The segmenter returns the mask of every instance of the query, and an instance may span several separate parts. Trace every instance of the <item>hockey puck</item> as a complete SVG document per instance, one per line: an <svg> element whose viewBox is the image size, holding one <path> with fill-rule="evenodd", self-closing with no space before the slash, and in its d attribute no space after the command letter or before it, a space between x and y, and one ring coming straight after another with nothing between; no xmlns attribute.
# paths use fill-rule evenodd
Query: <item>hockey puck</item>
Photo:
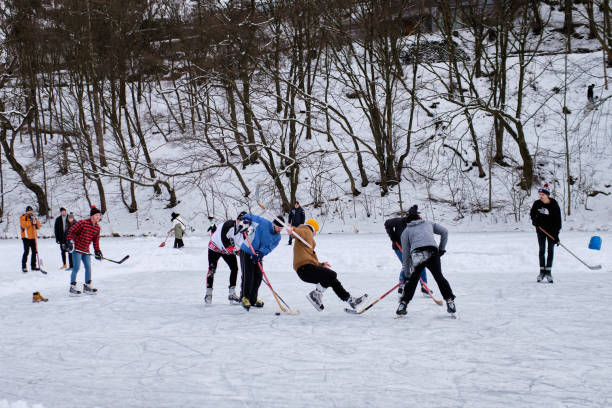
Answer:
<svg viewBox="0 0 612 408"><path fill-rule="evenodd" d="M275 315L279 316L281 313L279 312L275 312Z"/></svg>

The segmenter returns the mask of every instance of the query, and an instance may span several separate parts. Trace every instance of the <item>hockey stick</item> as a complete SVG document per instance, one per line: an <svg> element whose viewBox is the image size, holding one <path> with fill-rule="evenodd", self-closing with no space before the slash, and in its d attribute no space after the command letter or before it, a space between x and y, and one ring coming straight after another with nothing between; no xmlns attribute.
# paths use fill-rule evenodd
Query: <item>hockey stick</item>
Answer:
<svg viewBox="0 0 612 408"><path fill-rule="evenodd" d="M421 283L421 284L426 290L428 294L431 298L433 302L440 306L444 305L442 301L435 298L428 287L421 277L419 279ZM398 247L401 252L402 250L402 249L399 243L395 242L396 246Z"/></svg>
<svg viewBox="0 0 612 408"><path fill-rule="evenodd" d="M402 284L405 282L401 281L398 283L385 293L377 299L364 308L358 311L358 310L347 308L343 309L348 313L353 314L361 314L368 310L385 297L390 293L396 289Z"/></svg>
<svg viewBox="0 0 612 408"><path fill-rule="evenodd" d="M542 227L538 226L538 228L554 241L557 244L561 246L573 256L577 259L588 268L592 270L599 270L603 267L600 265L595 265L593 266L589 265L581 259L571 251L562 243L559 241L555 240L555 238L545 230Z"/></svg>
<svg viewBox="0 0 612 408"><path fill-rule="evenodd" d="M287 303L283 299L283 303L288 307L286 308L281 304L280 297L276 292L271 285L260 261L258 264L264 281L271 291L280 308L282 312L294 315L300 314L298 310L292 310ZM252 254L255 254L255 251L247 234L243 233L245 239L248 244Z"/></svg>
<svg viewBox="0 0 612 408"><path fill-rule="evenodd" d="M46 275L47 275L47 270L46 272L43 268L42 260L39 257L37 241L37 238L35 238L35 243L36 257L38 264L38 265L40 272Z"/></svg>
<svg viewBox="0 0 612 408"><path fill-rule="evenodd" d="M270 213L270 212L264 205L261 201L259 197L259 185L257 185L255 193L255 199L259 207L267 214L272 217L293 235L309 248L312 249L312 246L291 228L287 226L287 224L276 216Z"/></svg>
<svg viewBox="0 0 612 408"><path fill-rule="evenodd" d="M101 258L108 261L115 263L120 264L121 264L125 261L130 257L130 255L126 255L120 260L119 261L104 257Z"/></svg>

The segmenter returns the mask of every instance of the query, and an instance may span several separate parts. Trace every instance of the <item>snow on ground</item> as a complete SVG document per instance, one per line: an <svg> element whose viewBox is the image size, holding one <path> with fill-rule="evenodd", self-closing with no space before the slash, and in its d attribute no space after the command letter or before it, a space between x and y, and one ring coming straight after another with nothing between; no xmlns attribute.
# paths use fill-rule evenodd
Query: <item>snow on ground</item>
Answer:
<svg viewBox="0 0 612 408"><path fill-rule="evenodd" d="M404 319L395 319L396 295L390 295L361 316L348 315L330 289L324 294L325 310L319 314L304 297L314 286L301 282L291 268L291 249L285 241L266 259L265 268L274 287L291 306L302 311L298 316L274 316L277 308L268 289L263 284L259 293L267 306L250 312L226 303L228 270L221 260L215 283L214 304L206 308L203 303L203 280L206 267L206 238L187 236L185 249L159 248L160 238L104 238L101 245L106 257L118 258L128 253L132 256L124 265L94 262L94 282L101 292L95 297L68 298L69 272L56 270L60 260L53 240L40 240L41 254L50 275L19 272L20 240L0 240L3 263L0 267L0 406L91 407L468 407L612 407L612 391L608 380L612 376L611 317L612 256L605 249L612 236L604 233L602 252L587 250L590 233L562 232L563 242L578 255L603 265L602 271L590 271L559 247L554 270L555 284L537 284L537 244L534 232L454 233L449 238L448 254L443 257L443 269L457 296L458 320L454 320L430 300L416 295ZM330 261L351 294L369 293L372 301L395 284L400 265L383 234L336 234L317 237L319 258ZM50 302L32 305L31 293L39 289Z"/></svg>

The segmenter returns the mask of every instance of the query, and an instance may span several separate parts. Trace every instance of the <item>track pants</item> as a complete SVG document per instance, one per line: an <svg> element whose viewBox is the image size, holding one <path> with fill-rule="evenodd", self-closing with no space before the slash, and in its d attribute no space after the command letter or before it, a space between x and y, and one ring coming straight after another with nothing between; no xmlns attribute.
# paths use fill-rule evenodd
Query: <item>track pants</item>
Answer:
<svg viewBox="0 0 612 408"><path fill-rule="evenodd" d="M427 268L433 276L442 295L445 300L455 298L450 285L443 275L441 270L440 257L438 253L438 249L434 247L427 247L423 248L418 248L412 251L412 255L413 259L421 258L423 260L420 263L414 266L413 270L418 271L422 268ZM413 272L410 276L404 290L402 301L410 302L412 300L420 275L419 273ZM420 252L423 254L415 254L415 252ZM414 255L426 255L424 257Z"/></svg>
<svg viewBox="0 0 612 408"><path fill-rule="evenodd" d="M258 293L262 278L262 273L258 264L253 263L251 259L251 254L241 250L240 255L240 261L242 273L241 298L246 297L252 305L255 304L258 299ZM263 268L263 261L262 263L261 262Z"/></svg>
<svg viewBox="0 0 612 408"><path fill-rule="evenodd" d="M319 284L325 288L331 287L335 293L341 300L346 301L349 299L350 295L343 287L337 278L337 273L328 268L311 264L306 264L297 269L297 273L301 280L308 283Z"/></svg>
<svg viewBox="0 0 612 408"><path fill-rule="evenodd" d="M224 254L208 249L208 262L209 266L206 281L206 288L212 288L214 281L214 277L217 267L219 259L222 258L226 263L230 269L229 287L235 287L237 278L238 268L236 257L236 255L232 254Z"/></svg>
<svg viewBox="0 0 612 408"><path fill-rule="evenodd" d="M555 243L553 239L547 236L545 233L538 229L537 234L539 249L539 258L540 272L545 273L549 273L552 269L553 260L554 256L554 247ZM544 256L546 252L547 257ZM548 248L545 247L548 246Z"/></svg>

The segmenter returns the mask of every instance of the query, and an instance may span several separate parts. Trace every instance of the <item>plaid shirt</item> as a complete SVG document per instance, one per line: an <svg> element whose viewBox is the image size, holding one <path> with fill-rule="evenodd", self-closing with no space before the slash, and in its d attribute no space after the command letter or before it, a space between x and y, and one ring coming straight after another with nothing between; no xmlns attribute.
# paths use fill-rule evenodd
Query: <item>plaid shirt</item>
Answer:
<svg viewBox="0 0 612 408"><path fill-rule="evenodd" d="M72 239L75 243L75 250L83 252L89 252L89 247L92 242L96 251L100 250L99 244L100 232L100 225L93 225L90 219L86 219L78 222L68 230L67 241Z"/></svg>

